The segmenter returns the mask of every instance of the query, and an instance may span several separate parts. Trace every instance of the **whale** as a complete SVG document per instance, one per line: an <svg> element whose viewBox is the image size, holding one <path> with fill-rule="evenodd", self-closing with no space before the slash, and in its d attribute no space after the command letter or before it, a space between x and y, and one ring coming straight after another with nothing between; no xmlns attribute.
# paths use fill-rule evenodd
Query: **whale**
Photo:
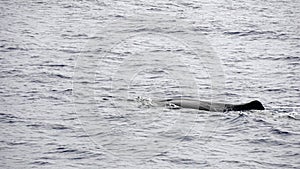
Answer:
<svg viewBox="0 0 300 169"><path fill-rule="evenodd" d="M265 110L265 109L261 102L257 100L254 100L247 103L237 104L217 103L210 102L206 101L197 100L189 99L163 99L165 100L160 100L156 101L157 104L164 105L172 109L188 108L193 109L209 111L221 112L234 111L238 111L257 110Z"/></svg>

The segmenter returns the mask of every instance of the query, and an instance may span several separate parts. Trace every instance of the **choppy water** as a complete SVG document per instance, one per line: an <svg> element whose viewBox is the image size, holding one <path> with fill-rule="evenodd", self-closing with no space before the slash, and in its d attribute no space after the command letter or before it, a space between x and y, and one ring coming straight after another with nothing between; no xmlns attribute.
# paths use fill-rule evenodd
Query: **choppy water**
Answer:
<svg viewBox="0 0 300 169"><path fill-rule="evenodd" d="M300 103L300 72L299 13L300 3L296 1L229 1L117 1L113 2L89 1L4 1L0 2L1 13L0 66L0 109L1 129L0 150L1 168L185 168L300 168ZM267 110L263 111L233 112L208 112L185 109L175 110L153 106L148 102L128 101L137 97L148 99L176 97L180 96L197 98L205 100L241 103L257 99L263 103Z"/></svg>

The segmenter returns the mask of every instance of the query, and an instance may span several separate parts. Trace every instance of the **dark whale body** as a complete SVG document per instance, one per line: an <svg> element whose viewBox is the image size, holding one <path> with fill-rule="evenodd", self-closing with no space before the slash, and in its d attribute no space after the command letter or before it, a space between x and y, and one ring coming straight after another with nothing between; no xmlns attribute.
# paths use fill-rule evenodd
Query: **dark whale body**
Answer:
<svg viewBox="0 0 300 169"><path fill-rule="evenodd" d="M159 101L158 102L166 105L177 106L180 108L188 108L201 110L212 111L222 111L220 112L229 111L236 111L255 110L263 110L265 109L262 104L262 103L257 100L252 101L248 103L240 104L231 104L217 103L213 103L205 101L196 100L188 99L168 99Z"/></svg>

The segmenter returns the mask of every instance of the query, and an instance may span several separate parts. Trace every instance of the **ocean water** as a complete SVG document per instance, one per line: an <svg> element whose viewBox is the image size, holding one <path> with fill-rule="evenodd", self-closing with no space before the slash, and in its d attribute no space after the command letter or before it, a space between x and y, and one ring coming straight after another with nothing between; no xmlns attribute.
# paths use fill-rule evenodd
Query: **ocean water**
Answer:
<svg viewBox="0 0 300 169"><path fill-rule="evenodd" d="M186 1L182 0L134 1L47 1L1 0L0 5L1 10L0 25L0 132L0 168L273 168L300 168L300 36L299 29L300 3L294 0L280 1L271 0L263 1L215 1ZM214 102L243 103L259 99L267 109L263 111L225 112L211 112L186 109L170 109L152 104L152 100L173 97L195 98Z"/></svg>

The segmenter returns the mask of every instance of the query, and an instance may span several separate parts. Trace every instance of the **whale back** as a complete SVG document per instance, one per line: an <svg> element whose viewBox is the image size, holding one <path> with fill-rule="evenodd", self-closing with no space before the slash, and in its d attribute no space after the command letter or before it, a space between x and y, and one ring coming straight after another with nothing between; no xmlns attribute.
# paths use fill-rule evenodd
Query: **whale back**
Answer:
<svg viewBox="0 0 300 169"><path fill-rule="evenodd" d="M205 101L196 100L184 99L165 99L167 100L163 100L159 101L162 102L166 104L173 104L182 108L188 108L200 110L213 111L235 111L254 110L263 110L265 109L262 104L262 103L257 100L252 101L248 103L242 104L231 104L217 103L213 103Z"/></svg>
<svg viewBox="0 0 300 169"><path fill-rule="evenodd" d="M251 102L239 105L233 106L233 110L237 111L246 110L265 110L265 109L261 102L257 100L253 100L255 101L251 101Z"/></svg>

